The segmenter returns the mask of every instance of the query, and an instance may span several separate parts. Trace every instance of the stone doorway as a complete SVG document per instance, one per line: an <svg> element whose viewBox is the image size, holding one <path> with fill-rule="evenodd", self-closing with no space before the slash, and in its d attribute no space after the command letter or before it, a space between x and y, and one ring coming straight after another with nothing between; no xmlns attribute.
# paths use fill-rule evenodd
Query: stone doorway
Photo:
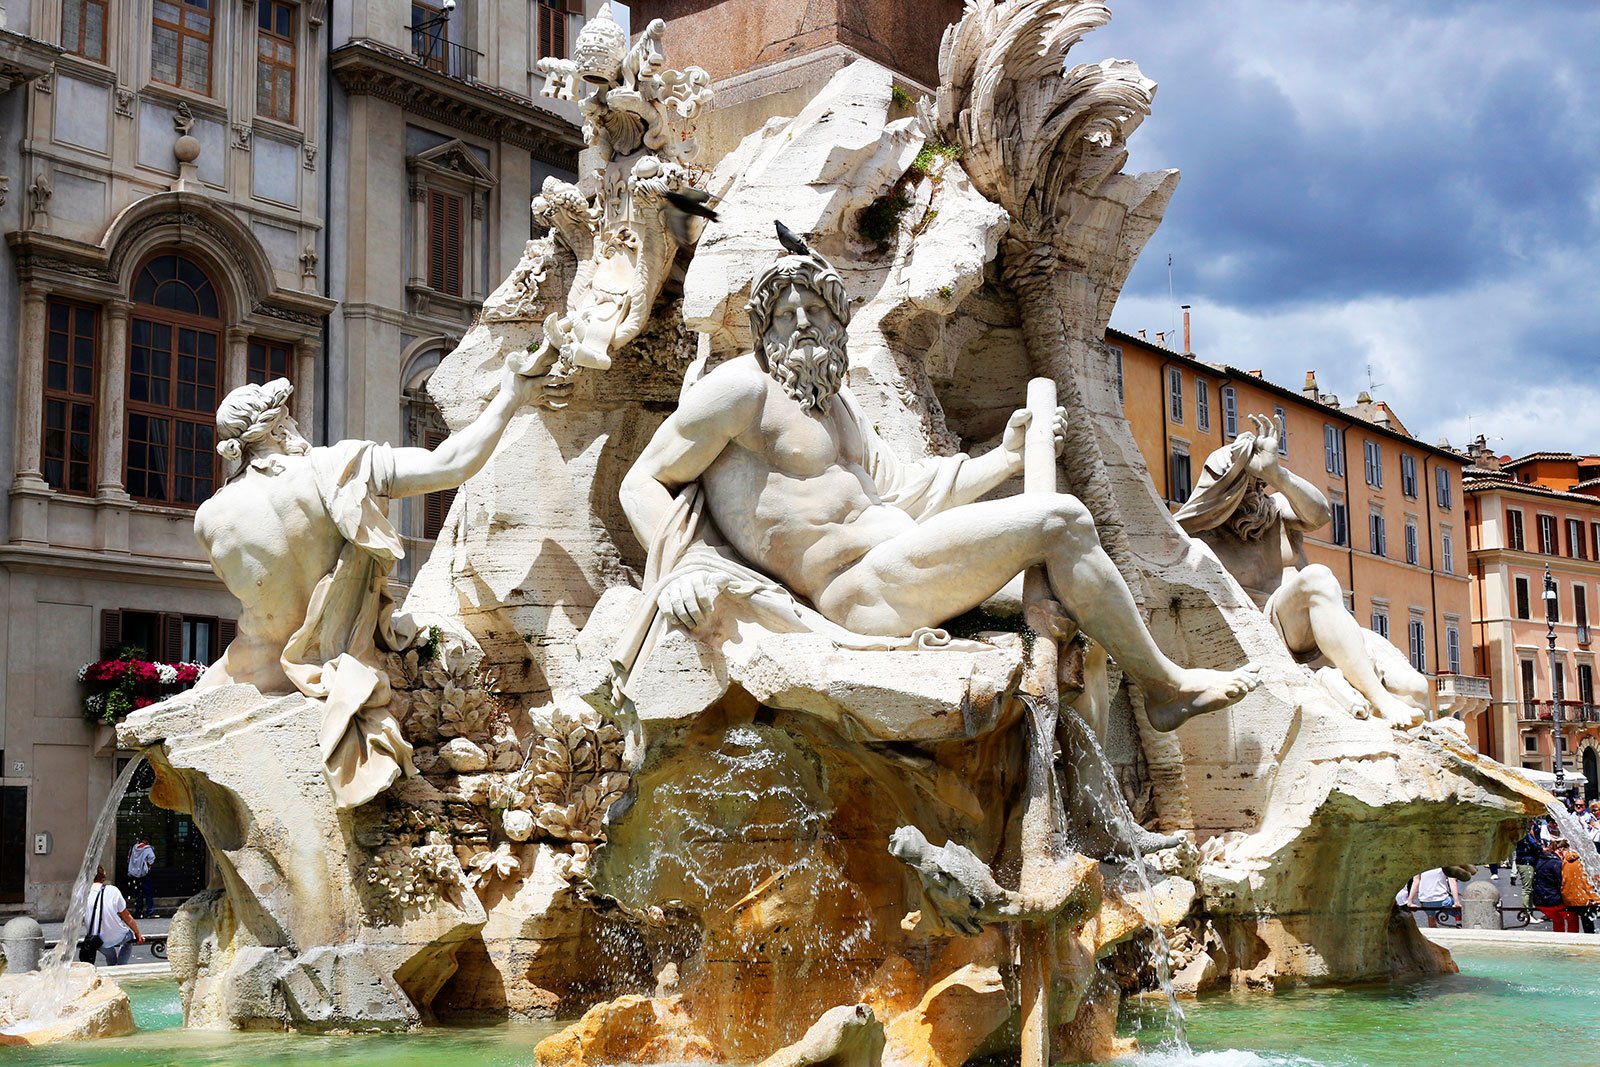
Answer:
<svg viewBox="0 0 1600 1067"><path fill-rule="evenodd" d="M203 889L207 882L207 853L204 841L190 815L161 808L150 802L149 793L155 781L155 769L145 762L130 782L117 814L115 870L112 877L129 898L133 899L132 879L127 875L127 856L141 836L148 836L156 855L152 889L158 908L175 906ZM118 759L119 774L126 765L127 757Z"/></svg>

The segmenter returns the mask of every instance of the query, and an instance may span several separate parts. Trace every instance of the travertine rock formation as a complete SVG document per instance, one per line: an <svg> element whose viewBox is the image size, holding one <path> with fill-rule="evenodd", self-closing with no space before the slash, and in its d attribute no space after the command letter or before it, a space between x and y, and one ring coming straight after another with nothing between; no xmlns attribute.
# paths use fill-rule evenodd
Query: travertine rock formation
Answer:
<svg viewBox="0 0 1600 1067"><path fill-rule="evenodd" d="M18 1004L37 990L39 972L0 975L0 1047L50 1044L60 1042L124 1036L135 1030L130 1002L125 992L111 978L98 974L94 964L76 962L68 964L66 973L57 977L63 984L62 1006L51 1020L40 1023L28 1017L26 1008Z"/></svg>

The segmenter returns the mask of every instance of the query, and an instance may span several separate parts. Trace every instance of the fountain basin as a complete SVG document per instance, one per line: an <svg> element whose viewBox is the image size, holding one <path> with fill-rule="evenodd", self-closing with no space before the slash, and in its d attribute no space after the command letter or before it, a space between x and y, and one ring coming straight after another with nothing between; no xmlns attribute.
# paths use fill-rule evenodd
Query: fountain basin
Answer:
<svg viewBox="0 0 1600 1067"><path fill-rule="evenodd" d="M1138 1002L1123 1013L1122 1033L1140 1038L1146 1050L1122 1062L1131 1067L1408 1067L1414 1063L1454 1063L1465 1049L1517 1048L1518 1067L1564 1067L1600 1044L1600 989L1592 981L1600 960L1600 943L1492 943L1451 939L1451 946L1462 972L1353 987L1306 987L1273 994L1218 994L1194 1002L1188 1016L1192 1056L1163 1049L1165 1012ZM124 983L140 1033L83 1044L7 1050L6 1062L21 1067L103 1067L114 1064L159 1063L182 1067L251 1067L315 1061L322 1067L455 1067L526 1067L536 1043L564 1025L558 1021L425 1029L407 1034L321 1035L184 1030L176 984L166 979L128 979Z"/></svg>

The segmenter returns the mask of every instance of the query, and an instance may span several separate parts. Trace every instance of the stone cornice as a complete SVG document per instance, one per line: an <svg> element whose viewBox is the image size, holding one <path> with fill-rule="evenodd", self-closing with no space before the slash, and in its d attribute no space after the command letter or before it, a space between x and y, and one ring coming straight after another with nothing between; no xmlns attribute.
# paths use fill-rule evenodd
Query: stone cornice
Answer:
<svg viewBox="0 0 1600 1067"><path fill-rule="evenodd" d="M43 77L53 69L56 58L65 52L60 47L11 31L0 29L0 91L7 91L19 84Z"/></svg>
<svg viewBox="0 0 1600 1067"><path fill-rule="evenodd" d="M206 562L165 559L52 547L10 544L0 547L0 566L8 570L90 579L159 582L164 585L221 590L223 585Z"/></svg>
<svg viewBox="0 0 1600 1067"><path fill-rule="evenodd" d="M486 133L502 141L529 150L539 161L575 172L582 143L581 130L535 104L531 99L498 87L456 78L428 67L410 53L367 38L357 38L333 51L331 61L333 75L349 95L368 95L398 105L405 111L464 130Z"/></svg>

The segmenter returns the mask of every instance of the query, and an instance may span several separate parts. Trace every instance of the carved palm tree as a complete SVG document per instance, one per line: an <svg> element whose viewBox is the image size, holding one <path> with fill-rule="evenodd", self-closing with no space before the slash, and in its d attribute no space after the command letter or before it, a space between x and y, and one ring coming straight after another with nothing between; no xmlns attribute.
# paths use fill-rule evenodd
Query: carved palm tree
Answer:
<svg viewBox="0 0 1600 1067"><path fill-rule="evenodd" d="M946 30L940 53L941 83L932 107L921 115L930 136L961 147L963 167L977 189L1008 212L1012 222L1001 251L1002 276L1017 296L1026 348L1034 373L1055 378L1072 429L1063 455L1068 487L1093 513L1107 550L1138 598L1144 587L1132 558L1090 410L1120 418L1105 362L1104 329L1127 272L1158 223L1177 183L1176 170L1135 177L1121 174L1127 138L1149 112L1156 86L1129 60L1111 60L1067 68L1067 53L1084 35L1110 20L1109 7L1097 0L969 0L963 20Z"/></svg>

